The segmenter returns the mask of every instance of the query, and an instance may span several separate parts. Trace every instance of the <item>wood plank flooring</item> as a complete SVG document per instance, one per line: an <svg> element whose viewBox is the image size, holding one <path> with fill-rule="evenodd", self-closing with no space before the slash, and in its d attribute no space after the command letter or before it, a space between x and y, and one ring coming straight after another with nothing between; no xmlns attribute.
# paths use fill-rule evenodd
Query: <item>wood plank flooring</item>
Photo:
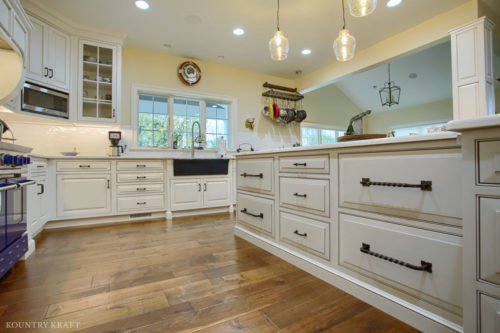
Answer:
<svg viewBox="0 0 500 333"><path fill-rule="evenodd" d="M26 325L42 325L36 332L64 332L68 331L99 332L279 332L417 332L413 328L237 237L233 235L234 218L226 214L177 219L172 222L158 221L86 228L82 229L44 231L36 240L38 250L25 262L19 262L0 282L0 331L35 331Z"/></svg>

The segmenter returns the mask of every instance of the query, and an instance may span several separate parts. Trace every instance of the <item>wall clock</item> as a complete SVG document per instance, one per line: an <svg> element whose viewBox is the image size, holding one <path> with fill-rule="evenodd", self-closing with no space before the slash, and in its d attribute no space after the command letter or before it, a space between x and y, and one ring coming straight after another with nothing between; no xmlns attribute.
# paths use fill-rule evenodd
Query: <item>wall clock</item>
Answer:
<svg viewBox="0 0 500 333"><path fill-rule="evenodd" d="M179 66L178 70L178 74L181 81L187 85L191 86L197 84L201 79L201 71L198 65L195 63L191 61L186 61Z"/></svg>

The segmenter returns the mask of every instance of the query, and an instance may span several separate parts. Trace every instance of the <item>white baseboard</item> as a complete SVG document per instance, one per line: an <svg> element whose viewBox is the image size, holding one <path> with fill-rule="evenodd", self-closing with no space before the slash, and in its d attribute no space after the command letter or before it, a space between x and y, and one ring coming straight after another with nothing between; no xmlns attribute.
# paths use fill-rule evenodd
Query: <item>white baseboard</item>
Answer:
<svg viewBox="0 0 500 333"><path fill-rule="evenodd" d="M242 238L259 247L302 269L307 272L344 291L404 322L424 332L463 332L463 327L429 311L419 307L365 282L357 279L343 272L319 262L313 260L297 252L238 226L235 226L235 235Z"/></svg>
<svg viewBox="0 0 500 333"><path fill-rule="evenodd" d="M74 219L50 221L44 226L44 229L54 229L63 228L78 227L94 225L108 224L130 222L143 221L155 219L165 219L165 211L162 212L154 212L152 213L119 215L99 217L92 218ZM137 217L132 217L135 215L140 215Z"/></svg>
<svg viewBox="0 0 500 333"><path fill-rule="evenodd" d="M36 244L34 239L32 239L28 238L28 250L20 260L27 260L35 250L36 248Z"/></svg>

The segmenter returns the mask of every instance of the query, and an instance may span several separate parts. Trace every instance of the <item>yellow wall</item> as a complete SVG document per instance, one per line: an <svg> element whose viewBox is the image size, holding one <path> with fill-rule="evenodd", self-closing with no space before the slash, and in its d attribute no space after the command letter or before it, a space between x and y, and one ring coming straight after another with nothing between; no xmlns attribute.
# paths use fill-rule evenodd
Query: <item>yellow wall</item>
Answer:
<svg viewBox="0 0 500 333"><path fill-rule="evenodd" d="M285 126L281 126L271 122L262 116L262 109L265 101L261 96L263 89L262 84L267 81L275 84L294 87L293 81L212 63L196 61L202 72L202 79L195 87L189 87L183 84L177 76L177 67L187 59L165 54L133 48L123 48L122 87L122 124L127 125L131 124L130 110L131 106L131 88L133 84L148 86L167 89L184 90L191 93L201 93L236 97L238 106L237 115L237 129L238 137L237 142L246 142L250 141L258 147L288 145L296 142L300 132L300 127L295 123ZM244 122L247 117L256 117L255 129L251 131L245 127Z"/></svg>
<svg viewBox="0 0 500 333"><path fill-rule="evenodd" d="M449 36L449 30L477 18L477 0L474 0L439 15L399 33L357 53L354 59L345 63L335 62L312 73L306 75L298 80L296 85L302 91L310 91L337 81L346 75L350 74L373 67L396 57L400 57L423 47L427 47Z"/></svg>
<svg viewBox="0 0 500 333"><path fill-rule="evenodd" d="M386 133L393 128L398 126L416 124L435 121L450 120L453 118L453 110L452 99L437 102L396 110L373 113L365 118L366 133L378 133L382 134Z"/></svg>
<svg viewBox="0 0 500 333"><path fill-rule="evenodd" d="M333 84L305 94L304 107L308 114L307 122L312 123L332 126L346 128L351 117L361 112L361 111L342 91Z"/></svg>

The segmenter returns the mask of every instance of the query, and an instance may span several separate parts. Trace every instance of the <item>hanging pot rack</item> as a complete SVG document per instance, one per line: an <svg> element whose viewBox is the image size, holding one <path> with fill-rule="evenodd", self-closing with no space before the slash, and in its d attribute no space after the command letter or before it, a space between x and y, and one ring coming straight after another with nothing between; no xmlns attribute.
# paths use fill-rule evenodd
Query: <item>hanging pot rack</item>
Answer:
<svg viewBox="0 0 500 333"><path fill-rule="evenodd" d="M283 100L292 101L296 101L303 100L304 96L297 92L297 88L291 88L283 86L271 84L266 81L263 85L264 88L269 88L270 90L265 91L261 96L272 98L277 98Z"/></svg>

